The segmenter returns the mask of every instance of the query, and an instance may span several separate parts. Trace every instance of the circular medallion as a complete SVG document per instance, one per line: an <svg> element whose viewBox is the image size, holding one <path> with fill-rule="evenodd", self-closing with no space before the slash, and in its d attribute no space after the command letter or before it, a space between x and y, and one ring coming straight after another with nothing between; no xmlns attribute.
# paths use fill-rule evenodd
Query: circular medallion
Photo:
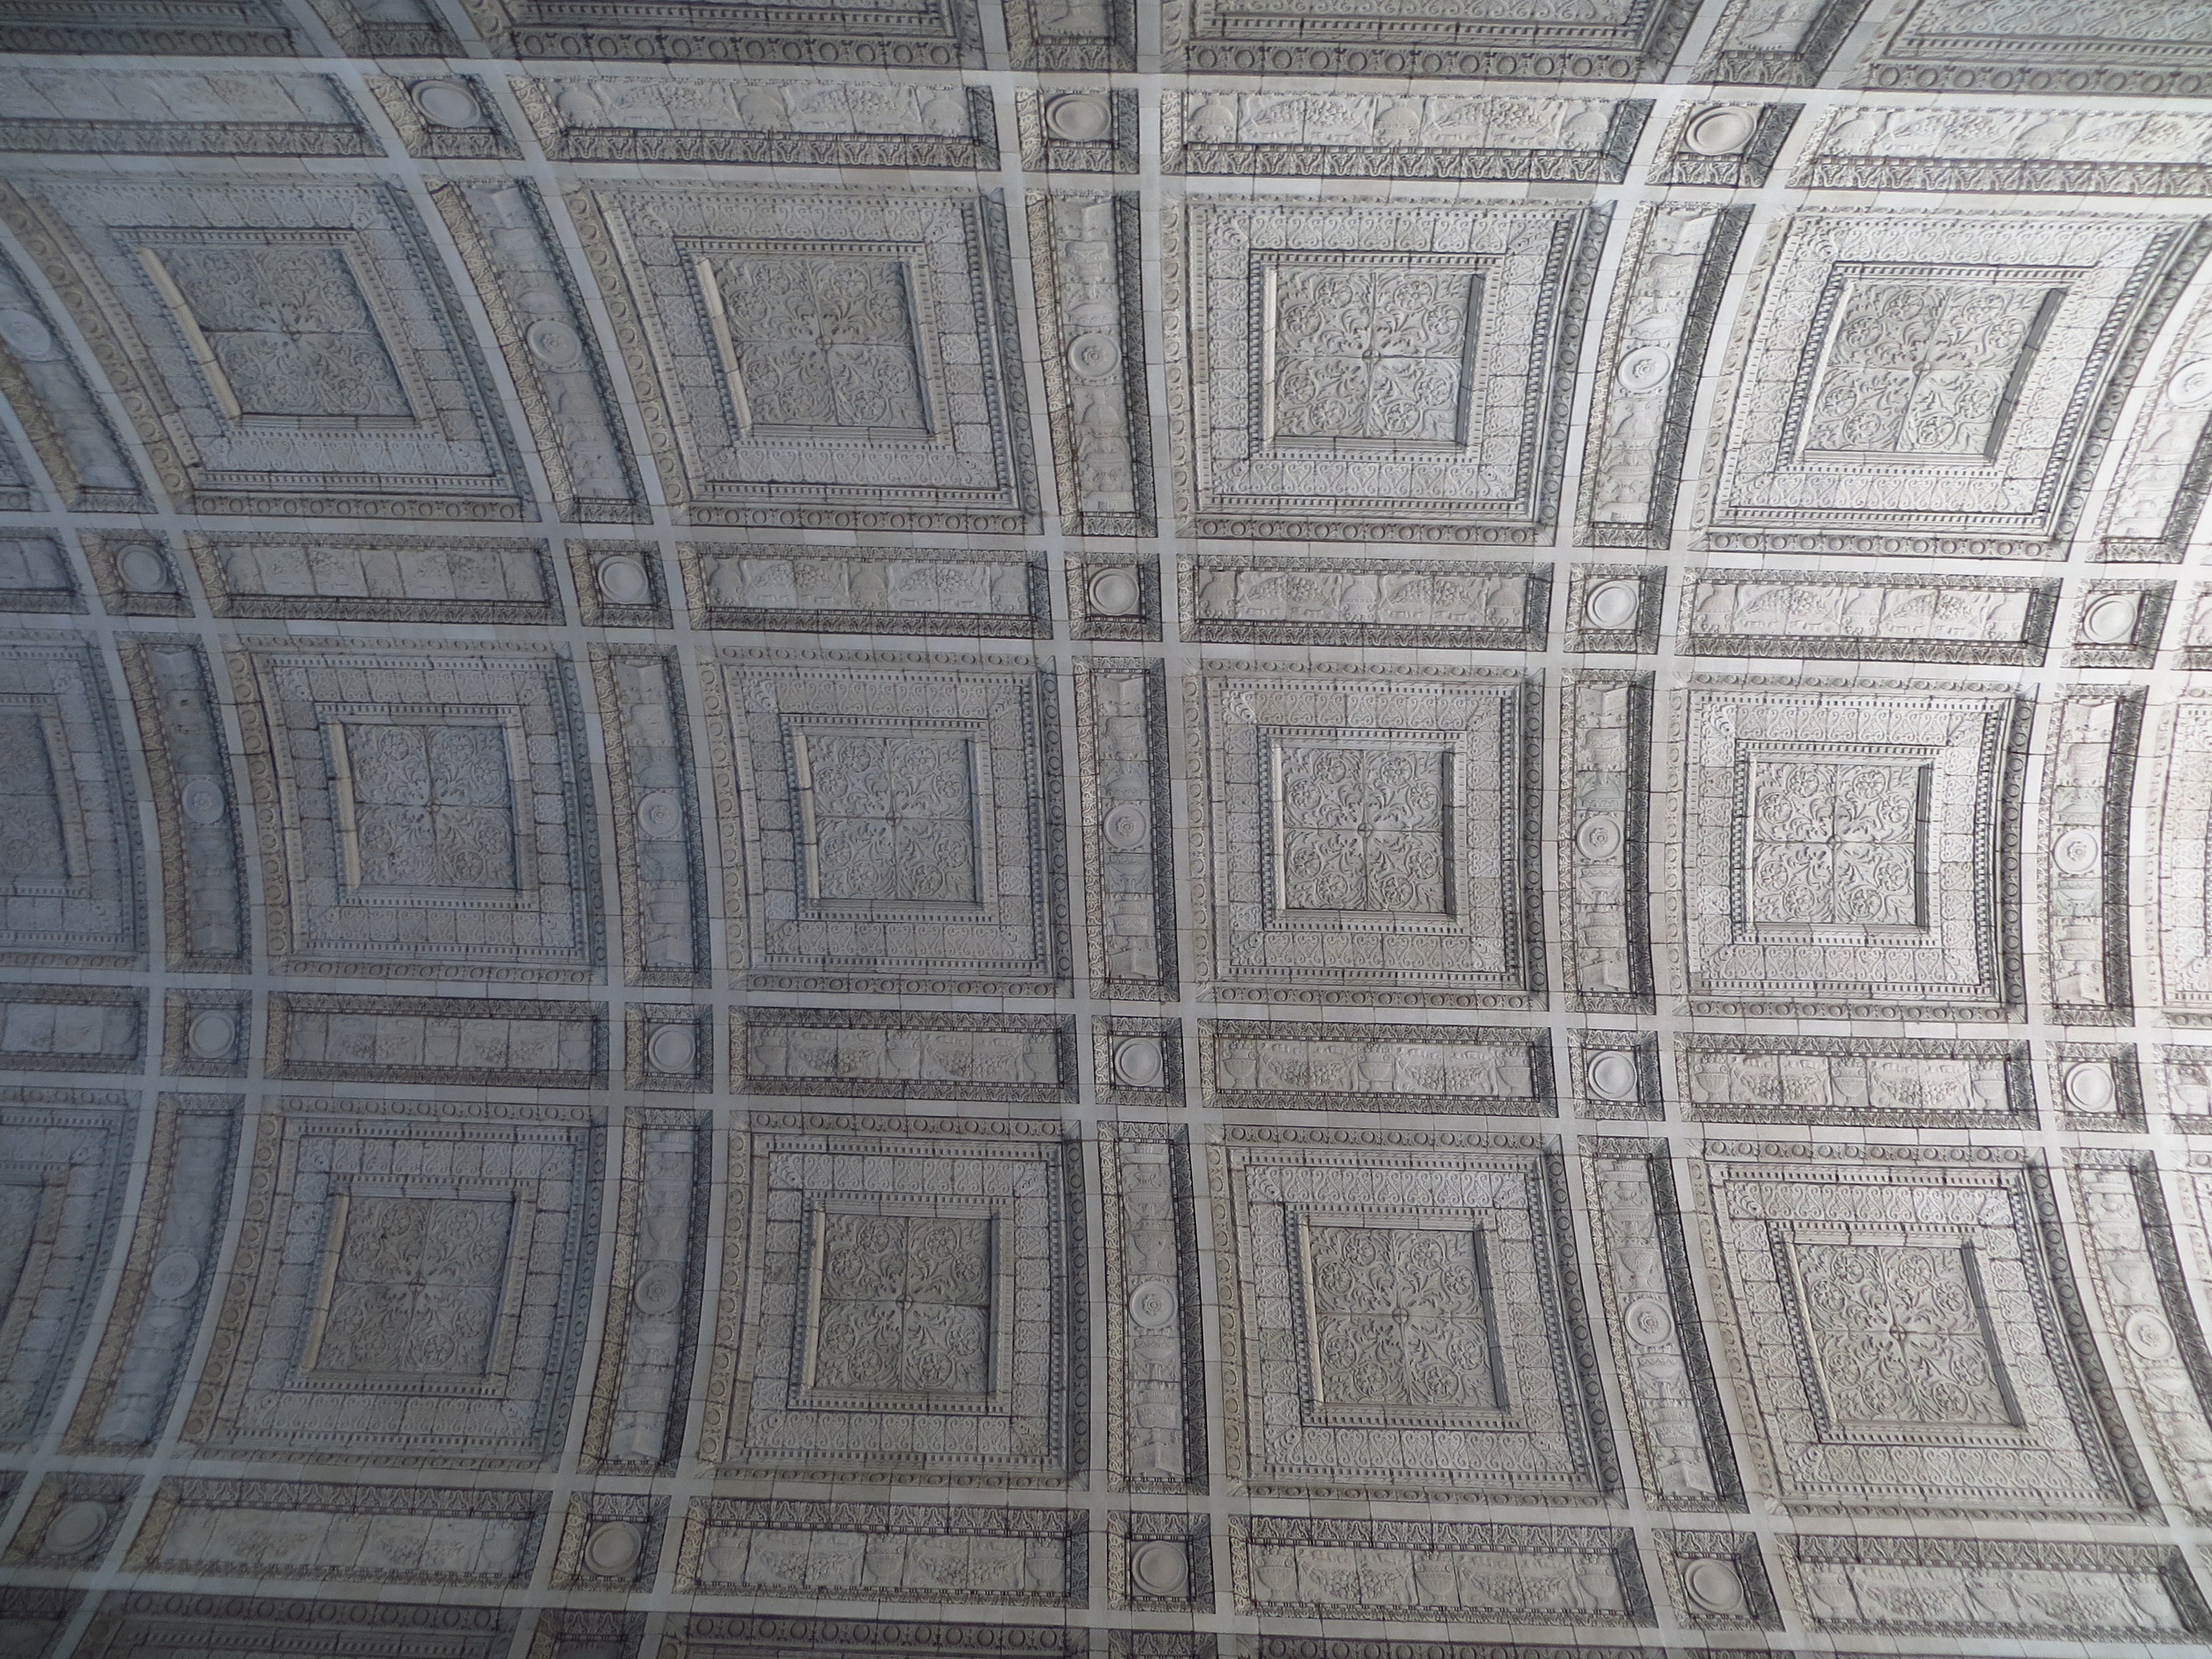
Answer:
<svg viewBox="0 0 2212 1659"><path fill-rule="evenodd" d="M1156 1330L1168 1325L1175 1317L1178 1303L1174 1289L1163 1280L1147 1279L1140 1282L1131 1292L1128 1301L1129 1317L1133 1323L1145 1329Z"/></svg>
<svg viewBox="0 0 2212 1659"><path fill-rule="evenodd" d="M672 1023L660 1025L652 1031L647 1041L646 1053L649 1066L654 1072L673 1076L689 1076L695 1072L697 1046L695 1029L688 1023Z"/></svg>
<svg viewBox="0 0 2212 1659"><path fill-rule="evenodd" d="M1631 1302L1624 1312L1624 1326L1632 1339L1642 1347L1655 1347L1665 1343L1673 1336L1674 1322L1668 1310L1656 1298L1642 1297Z"/></svg>
<svg viewBox="0 0 2212 1659"><path fill-rule="evenodd" d="M1094 616L1123 617L1135 615L1140 610L1142 597L1141 586L1136 572L1128 569L1114 568L1099 572L1091 577L1087 588L1087 608Z"/></svg>
<svg viewBox="0 0 2212 1659"><path fill-rule="evenodd" d="M0 307L0 340L18 357L28 361L45 361L58 357L59 352L50 332L42 319L26 309Z"/></svg>
<svg viewBox="0 0 2212 1659"><path fill-rule="evenodd" d="M1738 154L1748 144L1757 124L1752 111L1732 106L1709 109L1693 119L1685 132L1685 142L1691 150L1701 155L1718 156Z"/></svg>
<svg viewBox="0 0 2212 1659"><path fill-rule="evenodd" d="M48 1554L68 1557L81 1556L89 1553L99 1542L110 1521L108 1507L95 1502L82 1501L65 1505L54 1515L43 1536L43 1549Z"/></svg>
<svg viewBox="0 0 2212 1659"><path fill-rule="evenodd" d="M626 606L643 605L651 603L652 592L649 578L642 561L626 555L618 555L602 559L595 569L595 580L603 596L611 603Z"/></svg>
<svg viewBox="0 0 2212 1659"><path fill-rule="evenodd" d="M206 1059L227 1059L232 1056L237 1028L235 1017L227 1011L211 1009L203 1010L192 1018L187 1031L188 1044L195 1056Z"/></svg>
<svg viewBox="0 0 2212 1659"><path fill-rule="evenodd" d="M1123 803L1108 811L1101 824L1102 833L1108 846L1117 850L1128 851L1141 848L1148 837L1150 827L1149 816L1142 807L1132 803Z"/></svg>
<svg viewBox="0 0 2212 1659"><path fill-rule="evenodd" d="M2053 863L2062 873L2071 876L2085 876L2096 871L2101 860L2101 842L2096 832L2085 828L2075 828L2060 836L2053 846Z"/></svg>
<svg viewBox="0 0 2212 1659"><path fill-rule="evenodd" d="M683 813L678 797L671 792L658 791L646 795L639 802L636 813L639 828L649 838L658 840L674 839L683 829Z"/></svg>
<svg viewBox="0 0 2212 1659"><path fill-rule="evenodd" d="M425 119L434 126L450 129L472 128L484 124L483 113L472 91L465 82L453 79L432 79L416 82L410 89L410 98Z"/></svg>
<svg viewBox="0 0 2212 1659"><path fill-rule="evenodd" d="M157 549L143 543L134 543L119 551L116 560L118 573L127 589L139 593L167 593L173 590L166 562Z"/></svg>
<svg viewBox="0 0 2212 1659"><path fill-rule="evenodd" d="M581 1554L582 1566L595 1577L612 1578L627 1576L634 1569L643 1549L643 1536L636 1525L628 1521L610 1520L595 1526L587 1537Z"/></svg>
<svg viewBox="0 0 2212 1659"><path fill-rule="evenodd" d="M1120 365L1121 355L1118 342L1111 336L1101 331L1078 335L1066 349L1066 359L1072 373L1080 380L1094 381L1109 378Z"/></svg>
<svg viewBox="0 0 2212 1659"><path fill-rule="evenodd" d="M1050 98L1045 105L1044 124L1054 137L1070 142L1094 142L1107 137L1112 124L1110 104L1104 95L1094 92L1068 92Z"/></svg>
<svg viewBox="0 0 2212 1659"><path fill-rule="evenodd" d="M225 813L225 796L219 784L212 779L202 776L188 779L179 792L179 806L188 821L204 826L220 823Z"/></svg>
<svg viewBox="0 0 2212 1659"><path fill-rule="evenodd" d="M1617 630L1632 626L1640 609L1641 584L1624 578L1598 582L1586 595L1583 609L1587 624L1600 629Z"/></svg>
<svg viewBox="0 0 2212 1659"><path fill-rule="evenodd" d="M578 368L584 364L584 351L580 336L565 323L554 318L540 318L527 326L522 334L526 345L534 357L547 367L560 372Z"/></svg>
<svg viewBox="0 0 2212 1659"><path fill-rule="evenodd" d="M2124 646L2132 642L2139 613L2139 596L2131 593L2109 593L2093 599L2083 611L2080 635L2085 642L2105 646Z"/></svg>
<svg viewBox="0 0 2212 1659"><path fill-rule="evenodd" d="M1609 814L1596 814L1586 819L1576 834L1576 846L1585 857L1599 860L1609 858L1619 851L1623 843L1623 832L1619 818Z"/></svg>
<svg viewBox="0 0 2212 1659"><path fill-rule="evenodd" d="M1136 1036L1124 1039L1112 1049L1112 1064L1116 1080L1124 1086L1141 1088L1155 1087L1161 1081L1164 1070L1164 1053L1161 1041L1154 1037Z"/></svg>
<svg viewBox="0 0 2212 1659"><path fill-rule="evenodd" d="M191 1251L180 1249L169 1253L157 1263L150 1277L149 1285L154 1296L162 1301L175 1301L188 1294L199 1279L201 1265L199 1257Z"/></svg>
<svg viewBox="0 0 2212 1659"><path fill-rule="evenodd" d="M634 1279L632 1295L633 1304L639 1312L650 1316L666 1315L676 1307L682 1294L682 1277L674 1265L659 1262L648 1267Z"/></svg>
<svg viewBox="0 0 2212 1659"><path fill-rule="evenodd" d="M1686 1597L1698 1610L1708 1615L1725 1616L1740 1612L1745 1605L1745 1594L1740 1574L1732 1563L1723 1559L1707 1558L1692 1562L1683 1569L1682 1580Z"/></svg>
<svg viewBox="0 0 2212 1659"><path fill-rule="evenodd" d="M1657 345L1646 345L1624 354L1617 367L1617 379L1624 388L1632 392L1642 392L1655 388L1669 378L1673 365L1672 355L1664 348Z"/></svg>
<svg viewBox="0 0 2212 1659"><path fill-rule="evenodd" d="M1633 1053L1622 1050L1607 1050L1592 1055L1586 1063L1585 1074L1589 1092L1600 1099L1618 1102L1634 1101L1640 1091L1640 1069Z"/></svg>
<svg viewBox="0 0 2212 1659"><path fill-rule="evenodd" d="M2130 1347L2146 1360L2162 1360L2175 1353L2177 1346L2171 1329L2163 1320L2146 1310L2138 1310L2124 1324L2124 1335Z"/></svg>
<svg viewBox="0 0 2212 1659"><path fill-rule="evenodd" d="M2113 1073L2106 1063L2099 1061L2082 1061L2068 1068L2062 1077L2062 1091L2069 1104L2084 1111L2102 1112L2110 1110L2115 1101L2116 1091Z"/></svg>
<svg viewBox="0 0 2212 1659"><path fill-rule="evenodd" d="M1179 1597L1184 1594L1189 1575L1186 1547L1171 1540L1154 1540L1138 1545L1130 1555L1130 1576L1132 1589L1138 1594L1153 1598Z"/></svg>
<svg viewBox="0 0 2212 1659"><path fill-rule="evenodd" d="M2185 365L2170 378L2167 387L2167 399L2176 406L2185 408L2197 407L2212 401L2212 358L2205 358ZM0 313L0 332L5 332L5 313Z"/></svg>

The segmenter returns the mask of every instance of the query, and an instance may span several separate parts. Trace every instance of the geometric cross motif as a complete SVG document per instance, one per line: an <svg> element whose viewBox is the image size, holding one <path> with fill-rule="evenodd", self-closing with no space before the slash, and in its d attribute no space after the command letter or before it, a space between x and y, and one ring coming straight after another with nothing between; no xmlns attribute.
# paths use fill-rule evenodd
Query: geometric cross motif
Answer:
<svg viewBox="0 0 2212 1659"><path fill-rule="evenodd" d="M2015 1427L2019 1412L1993 1342L1978 1269L1971 1244L1891 1245L1797 1240L1792 1250L1807 1339L1827 1409L1839 1427Z"/></svg>
<svg viewBox="0 0 2212 1659"><path fill-rule="evenodd" d="M1304 268L1281 264L1271 271L1274 308L1271 439L1276 442L1389 449L1452 446L1464 442L1464 365L1476 338L1481 279L1466 270L1437 272L1334 264Z"/></svg>
<svg viewBox="0 0 2212 1659"><path fill-rule="evenodd" d="M968 736L845 735L818 733L795 733L792 741L810 898L837 902L974 904L981 902L975 741Z"/></svg>
<svg viewBox="0 0 2212 1659"><path fill-rule="evenodd" d="M310 1326L303 1369L319 1372L480 1378L490 1373L503 1308L517 1207L509 1197L472 1200L341 1194L334 1201L333 1246L324 1269L329 1278L321 1317Z"/></svg>
<svg viewBox="0 0 2212 1659"><path fill-rule="evenodd" d="M1274 853L1284 910L1446 914L1454 909L1448 844L1451 758L1449 750L1283 743L1276 747L1278 846Z"/></svg>
<svg viewBox="0 0 2212 1659"><path fill-rule="evenodd" d="M419 418L361 287L359 272L343 250L334 247L188 245L139 249L139 259L165 298L219 407L229 419L257 424L414 425Z"/></svg>
<svg viewBox="0 0 2212 1659"><path fill-rule="evenodd" d="M1869 928L1921 927L1926 924L1921 850L1929 768L1921 762L1832 762L1752 757L1744 887L1746 918L1752 926L1847 926Z"/></svg>
<svg viewBox="0 0 2212 1659"><path fill-rule="evenodd" d="M502 725L351 724L333 725L334 762L341 772L336 796L342 835L349 844L351 886L482 889L511 895L519 886L509 731Z"/></svg>
<svg viewBox="0 0 2212 1659"><path fill-rule="evenodd" d="M1485 1235L1480 1230L1320 1224L1301 1217L1300 1229L1314 1403L1340 1419L1347 1408L1451 1408L1493 1413L1505 1409Z"/></svg>
<svg viewBox="0 0 2212 1659"><path fill-rule="evenodd" d="M1978 463L1993 461L2037 349L2066 291L2043 283L1865 280L1848 282L1809 408L1803 452L1807 457L1846 455Z"/></svg>
<svg viewBox="0 0 2212 1659"><path fill-rule="evenodd" d="M814 1263L802 1385L812 1406L833 1406L821 1394L864 1395L864 1409L927 1408L945 1396L987 1397L993 1383L994 1218L989 1216L901 1216L815 1210Z"/></svg>
<svg viewBox="0 0 2212 1659"><path fill-rule="evenodd" d="M918 366L911 279L903 261L895 259L781 256L722 257L699 262L711 298L710 320L726 332L729 381L736 396L740 430L762 427L788 432L858 430L881 436L927 437L931 426Z"/></svg>

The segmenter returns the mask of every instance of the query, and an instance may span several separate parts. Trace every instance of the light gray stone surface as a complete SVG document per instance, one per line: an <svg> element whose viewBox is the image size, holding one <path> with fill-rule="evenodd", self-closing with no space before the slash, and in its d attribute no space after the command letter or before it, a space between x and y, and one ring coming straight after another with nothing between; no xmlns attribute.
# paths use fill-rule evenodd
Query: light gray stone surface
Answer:
<svg viewBox="0 0 2212 1659"><path fill-rule="evenodd" d="M0 1655L149 1659L1634 1659L1744 1651L1913 1659L2194 1659L2212 1650L2212 13L2200 0L0 0Z"/></svg>

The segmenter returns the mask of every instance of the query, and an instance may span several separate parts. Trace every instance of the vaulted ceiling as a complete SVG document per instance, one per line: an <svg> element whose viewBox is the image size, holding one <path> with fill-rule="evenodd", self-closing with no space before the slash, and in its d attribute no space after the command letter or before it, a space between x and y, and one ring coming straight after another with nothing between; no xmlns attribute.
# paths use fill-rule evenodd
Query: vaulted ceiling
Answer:
<svg viewBox="0 0 2212 1659"><path fill-rule="evenodd" d="M2212 7L2188 0L0 0L0 1655L364 1658L1618 1659L1707 1652L2181 1659L2212 1635L2212 603L2200 520L2212 462Z"/></svg>

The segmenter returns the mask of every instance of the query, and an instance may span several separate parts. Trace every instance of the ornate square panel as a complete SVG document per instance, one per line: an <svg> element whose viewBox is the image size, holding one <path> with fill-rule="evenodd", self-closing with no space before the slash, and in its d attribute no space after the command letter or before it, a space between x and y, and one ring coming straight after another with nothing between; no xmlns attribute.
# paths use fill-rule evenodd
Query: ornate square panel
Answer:
<svg viewBox="0 0 2212 1659"><path fill-rule="evenodd" d="M1193 709L1194 740L1204 754L1209 826L1194 840L1213 924L1199 942L1200 972L1227 993L1271 999L1396 1002L1499 1006L1523 1004L1541 985L1540 945L1528 925L1526 882L1532 879L1530 761L1533 716L1529 684L1518 676L1478 672L1337 678L1223 670L1207 677Z"/></svg>
<svg viewBox="0 0 2212 1659"><path fill-rule="evenodd" d="M39 1439L103 1283L107 1250L115 1233L134 1117L130 1096L105 1092L8 1089L0 1092L0 1446L22 1446Z"/></svg>
<svg viewBox="0 0 2212 1659"><path fill-rule="evenodd" d="M260 1129L254 1153L250 1204L268 1220L241 1251L187 1435L204 1447L298 1458L533 1467L557 1443L585 1321L578 1286L595 1211L590 1114L580 1109L524 1108L506 1116L369 1102L291 1101Z"/></svg>
<svg viewBox="0 0 2212 1659"><path fill-rule="evenodd" d="M619 317L635 382L658 390L641 405L667 485L689 522L1018 532L1028 528L1036 491L1026 440L1002 206L995 197L923 194L890 196L685 188L600 188L574 196L590 259Z"/></svg>
<svg viewBox="0 0 2212 1659"><path fill-rule="evenodd" d="M146 183L69 178L26 182L6 210L46 256L48 272L125 398L167 488L203 512L312 511L327 517L520 518L526 483L495 395L413 208L396 187L288 182L281 189L188 178Z"/></svg>
<svg viewBox="0 0 2212 1659"><path fill-rule="evenodd" d="M1743 314L1751 319L1730 350L1701 508L1709 547L2047 557L2073 521L2106 428L2101 411L2122 388L2178 282L2200 256L2193 222L2089 215L2029 219L2001 214L1821 209L1799 213L1777 231L1762 255Z"/></svg>
<svg viewBox="0 0 2212 1659"><path fill-rule="evenodd" d="M1009 658L782 657L730 655L708 694L726 838L743 843L743 864L731 861L732 910L744 917L741 962L757 985L791 988L909 988L981 994L1049 990L1065 972L1064 886L1051 711L1033 666Z"/></svg>
<svg viewBox="0 0 2212 1659"><path fill-rule="evenodd" d="M1909 1002L1917 1012L1996 1017L2019 1002L2016 820L2027 726L2024 706L2011 692L1965 686L1954 692L1800 688L1777 681L1701 680L1685 697L1683 891L1692 994L1721 1010L1863 1009Z"/></svg>
<svg viewBox="0 0 2212 1659"><path fill-rule="evenodd" d="M1069 1355L1080 1351L1079 1288L1070 1279L1074 1175L1052 1124L1017 1122L988 1142L887 1118L832 1119L755 1113L749 1178L730 1231L705 1452L729 1471L807 1471L832 1479L902 1477L1050 1485L1071 1467Z"/></svg>
<svg viewBox="0 0 2212 1659"><path fill-rule="evenodd" d="M135 826L127 818L132 791L103 669L92 649L52 636L17 636L0 642L0 960L22 966L50 964L127 966L136 962L141 942Z"/></svg>
<svg viewBox="0 0 2212 1659"><path fill-rule="evenodd" d="M2089 1349L2044 1175L2016 1151L1819 1148L1816 1163L1803 1147L1713 1141L1707 1166L1716 1280L1723 1286L1747 1421L1762 1425L1769 1479L1792 1509L2021 1514L2125 1513L2148 1500L2142 1476L2122 1439L2108 1388Z"/></svg>
<svg viewBox="0 0 2212 1659"><path fill-rule="evenodd" d="M411 652L294 652L265 646L241 657L235 671L242 696L258 705L265 726L250 749L265 846L280 863L283 882L270 888L272 947L292 972L557 979L588 978L599 961L598 924L592 882L593 833L567 668L550 655L515 650L481 657Z"/></svg>
<svg viewBox="0 0 2212 1659"><path fill-rule="evenodd" d="M1576 209L1522 206L1436 207L1422 214L1333 204L1284 207L1204 203L1189 205L1182 247L1169 264L1170 329L1181 328L1186 349L1169 351L1180 512L1195 534L1523 543L1534 541L1555 513L1567 373L1578 347L1600 221Z"/></svg>
<svg viewBox="0 0 2212 1659"><path fill-rule="evenodd" d="M1455 1497L1509 1491L1517 1501L1596 1501L1616 1483L1566 1228L1566 1194L1557 1162L1533 1137L1227 1129L1215 1176L1222 1283L1240 1287L1224 1311L1224 1383L1230 1398L1229 1467L1254 1493Z"/></svg>

